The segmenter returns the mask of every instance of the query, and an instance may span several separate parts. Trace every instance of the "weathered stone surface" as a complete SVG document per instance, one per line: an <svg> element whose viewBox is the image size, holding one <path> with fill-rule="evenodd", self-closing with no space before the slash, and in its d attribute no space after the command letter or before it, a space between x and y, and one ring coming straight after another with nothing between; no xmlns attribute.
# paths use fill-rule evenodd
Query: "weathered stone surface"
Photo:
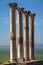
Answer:
<svg viewBox="0 0 43 65"><path fill-rule="evenodd" d="M18 58L19 60L17 61L22 61L23 55L23 26L22 17L22 13L24 9L22 8L18 8Z"/></svg>
<svg viewBox="0 0 43 65"><path fill-rule="evenodd" d="M35 14L30 14L30 46L29 51L30 55L29 53L29 59L31 60L35 59L34 56L34 18Z"/></svg>
<svg viewBox="0 0 43 65"><path fill-rule="evenodd" d="M28 12L29 11L25 11L24 14L24 58L25 60L29 60L29 19L28 21L29 18L28 17L30 13L30 11Z"/></svg>
<svg viewBox="0 0 43 65"><path fill-rule="evenodd" d="M9 3L10 9L10 62L14 62L15 60L16 57L17 59L16 52L16 19L15 15L16 17L16 12L17 4L15 3Z"/></svg>

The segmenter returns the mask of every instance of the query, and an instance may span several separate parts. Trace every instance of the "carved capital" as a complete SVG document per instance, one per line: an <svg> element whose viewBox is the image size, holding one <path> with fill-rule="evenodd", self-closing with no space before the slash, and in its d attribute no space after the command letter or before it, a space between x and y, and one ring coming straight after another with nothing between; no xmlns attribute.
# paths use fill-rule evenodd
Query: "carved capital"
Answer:
<svg viewBox="0 0 43 65"><path fill-rule="evenodd" d="M24 15L27 16L31 15L30 14L30 11L24 11Z"/></svg>
<svg viewBox="0 0 43 65"><path fill-rule="evenodd" d="M32 14L31 12L30 17L34 18L35 14L35 13Z"/></svg>
<svg viewBox="0 0 43 65"><path fill-rule="evenodd" d="M16 9L18 10L18 14L21 14L23 12L24 8L23 7L21 8Z"/></svg>
<svg viewBox="0 0 43 65"><path fill-rule="evenodd" d="M17 8L17 3L8 3L8 4L10 7L11 8Z"/></svg>

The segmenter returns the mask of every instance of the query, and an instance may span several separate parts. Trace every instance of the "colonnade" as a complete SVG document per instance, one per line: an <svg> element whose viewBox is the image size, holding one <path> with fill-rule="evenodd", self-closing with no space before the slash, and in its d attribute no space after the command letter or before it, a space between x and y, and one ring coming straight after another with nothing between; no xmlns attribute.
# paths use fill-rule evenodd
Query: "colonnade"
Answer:
<svg viewBox="0 0 43 65"><path fill-rule="evenodd" d="M33 13L33 14L29 11L25 11L24 8L20 8L17 6L17 3L9 3L9 6L10 6L10 61L13 62L17 61L18 58L21 62L22 60L29 61L29 60L34 60L34 16L36 15ZM17 51L16 51L16 9L18 13L18 54L17 54ZM29 43L29 18L30 18L30 43ZM23 23L22 22L23 22L23 19L22 19L22 14L24 14L24 30L23 30ZM23 31L24 31L24 35L23 35ZM24 40L23 40L23 36L24 36ZM29 48L29 44L30 44L30 48ZM23 42L24 41L24 42ZM30 54L30 55L29 54ZM17 56L18 55L18 56Z"/></svg>

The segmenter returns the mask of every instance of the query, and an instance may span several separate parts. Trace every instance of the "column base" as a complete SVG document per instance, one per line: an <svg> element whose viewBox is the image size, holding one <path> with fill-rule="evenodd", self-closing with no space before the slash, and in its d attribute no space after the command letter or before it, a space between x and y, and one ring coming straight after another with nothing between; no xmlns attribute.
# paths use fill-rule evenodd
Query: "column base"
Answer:
<svg viewBox="0 0 43 65"><path fill-rule="evenodd" d="M10 62L13 63L17 63L17 59L16 58L14 59L10 59Z"/></svg>
<svg viewBox="0 0 43 65"><path fill-rule="evenodd" d="M23 58L23 61L30 61L29 57L25 58Z"/></svg>
<svg viewBox="0 0 43 65"><path fill-rule="evenodd" d="M19 62L23 62L23 58L18 58L17 61Z"/></svg>
<svg viewBox="0 0 43 65"><path fill-rule="evenodd" d="M30 60L35 60L35 58L30 58Z"/></svg>

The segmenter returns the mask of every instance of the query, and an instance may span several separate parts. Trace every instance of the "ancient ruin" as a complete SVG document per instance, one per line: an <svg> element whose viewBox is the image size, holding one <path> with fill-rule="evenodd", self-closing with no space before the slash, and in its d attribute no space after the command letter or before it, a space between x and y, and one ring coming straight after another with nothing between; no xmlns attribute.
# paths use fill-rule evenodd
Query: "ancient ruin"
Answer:
<svg viewBox="0 0 43 65"><path fill-rule="evenodd" d="M34 60L35 58L34 58L34 16L36 15L33 13L30 12L30 11L25 11L24 8L21 8L17 6L17 3L9 3L9 6L10 6L10 62L14 63L13 62L16 62L16 61L30 61L30 60ZM17 51L16 51L16 9L18 13L18 57L16 53ZM22 27L23 26L23 23L22 23L22 14L24 14L24 30L23 30L23 27ZM29 43L29 22L30 22L30 43ZM29 17L30 17L30 21L29 21ZM23 31L24 31L24 35L23 35ZM24 36L24 40L23 40L23 36ZM29 48L29 44L30 44L30 48ZM30 52L30 55L29 55ZM23 42L24 41L24 42Z"/></svg>

